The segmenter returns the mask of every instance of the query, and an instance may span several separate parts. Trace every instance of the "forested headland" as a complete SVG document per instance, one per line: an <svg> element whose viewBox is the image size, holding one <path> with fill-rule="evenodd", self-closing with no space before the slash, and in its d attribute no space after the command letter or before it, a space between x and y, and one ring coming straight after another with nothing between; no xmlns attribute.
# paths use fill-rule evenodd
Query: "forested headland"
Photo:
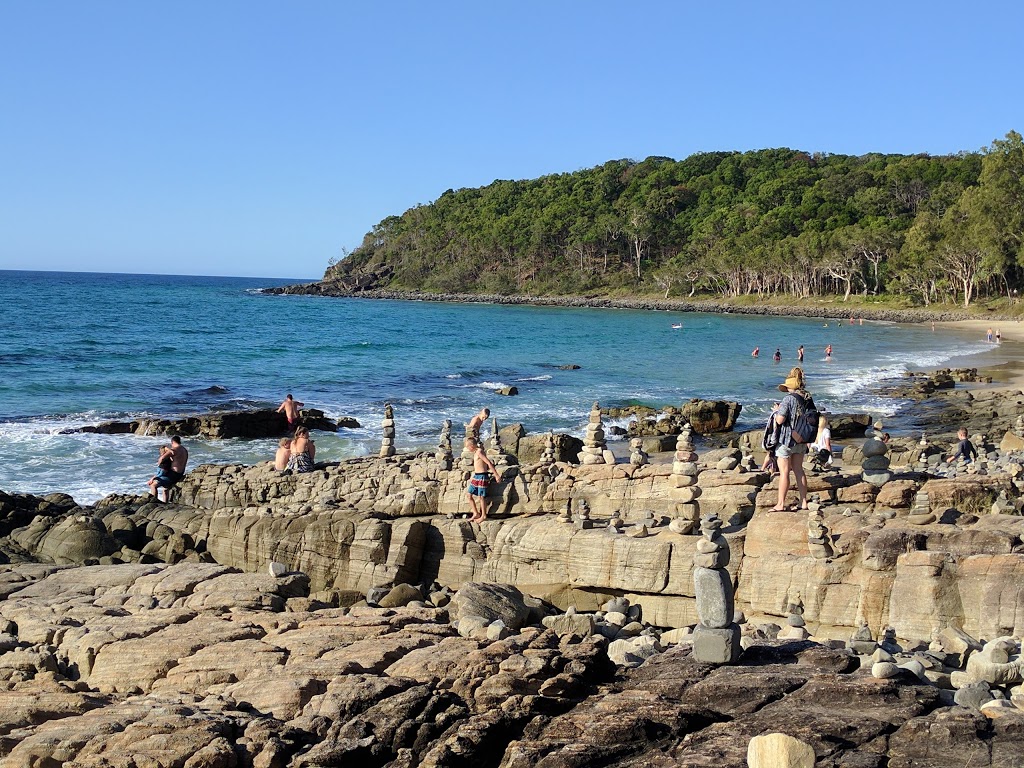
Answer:
<svg viewBox="0 0 1024 768"><path fill-rule="evenodd" d="M861 296L905 307L1016 299L1024 287L1024 139L1013 131L980 151L946 156L878 154L847 156L784 149L699 153L680 161L664 157L610 161L595 168L516 181L498 180L483 188L445 191L437 200L384 219L367 234L360 246L328 267L323 281L347 292L366 289L535 296L618 296L639 295L784 302L814 297L846 301Z"/></svg>

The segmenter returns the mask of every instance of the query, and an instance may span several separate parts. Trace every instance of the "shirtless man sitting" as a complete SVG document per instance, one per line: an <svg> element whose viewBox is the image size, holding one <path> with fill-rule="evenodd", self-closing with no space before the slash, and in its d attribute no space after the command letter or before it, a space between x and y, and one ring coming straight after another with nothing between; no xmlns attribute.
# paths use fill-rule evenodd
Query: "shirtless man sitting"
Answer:
<svg viewBox="0 0 1024 768"><path fill-rule="evenodd" d="M147 484L150 489L150 494L160 501L159 489L164 488L164 502L169 501L169 490L184 477L186 467L189 455L187 449L182 445L180 436L175 435L171 439L170 447L163 450L160 456L168 455L171 461L169 469L161 468L156 475Z"/></svg>
<svg viewBox="0 0 1024 768"><path fill-rule="evenodd" d="M299 409L304 406L303 402L295 400L290 392L277 410L278 413L283 412L287 418L289 431L294 431L299 421Z"/></svg>
<svg viewBox="0 0 1024 768"><path fill-rule="evenodd" d="M487 518L487 489L492 476L499 479L499 474L495 466L487 456L483 447L478 441L472 438L467 438L465 442L465 448L473 454L473 474L467 487L467 493L472 513L469 522L481 522Z"/></svg>

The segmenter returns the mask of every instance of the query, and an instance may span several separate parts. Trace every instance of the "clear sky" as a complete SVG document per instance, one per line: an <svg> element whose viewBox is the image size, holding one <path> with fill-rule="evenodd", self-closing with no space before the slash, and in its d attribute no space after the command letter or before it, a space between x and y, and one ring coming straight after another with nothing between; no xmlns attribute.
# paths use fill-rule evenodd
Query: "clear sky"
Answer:
<svg viewBox="0 0 1024 768"><path fill-rule="evenodd" d="M979 149L1012 129L1024 131L1021 43L1024 15L1020 2L744 2L557 0L410 2L320 0L0 1L0 269L38 269L319 278L330 258L355 247L378 220L435 199L446 190L596 166L610 159L780 147L835 153L893 152L942 154Z"/></svg>

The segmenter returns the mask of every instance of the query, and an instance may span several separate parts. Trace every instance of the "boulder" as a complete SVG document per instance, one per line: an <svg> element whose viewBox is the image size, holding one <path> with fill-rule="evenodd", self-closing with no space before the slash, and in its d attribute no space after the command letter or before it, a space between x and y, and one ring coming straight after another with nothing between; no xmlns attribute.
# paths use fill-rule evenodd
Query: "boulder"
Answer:
<svg viewBox="0 0 1024 768"><path fill-rule="evenodd" d="M454 619L472 616L480 617L487 624L500 619L510 629L518 629L524 626L530 617L531 611L519 589L512 585L491 583L471 582L461 587L452 598L449 605Z"/></svg>
<svg viewBox="0 0 1024 768"><path fill-rule="evenodd" d="M747 761L749 768L815 768L815 750L807 743L782 733L769 733L753 737L748 744Z"/></svg>
<svg viewBox="0 0 1024 768"><path fill-rule="evenodd" d="M682 417L690 423L696 433L703 434L732 431L742 408L741 404L735 401L705 400L695 398L682 405Z"/></svg>

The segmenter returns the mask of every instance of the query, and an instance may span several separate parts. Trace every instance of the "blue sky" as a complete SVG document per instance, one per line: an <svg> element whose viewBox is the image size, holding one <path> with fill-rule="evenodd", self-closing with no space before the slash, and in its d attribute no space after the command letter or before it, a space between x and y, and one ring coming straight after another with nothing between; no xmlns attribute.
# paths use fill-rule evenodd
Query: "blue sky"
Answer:
<svg viewBox="0 0 1024 768"><path fill-rule="evenodd" d="M340 2L317 1L33 2L0 1L0 269L40 269L318 278L330 258L355 247L381 218L436 199L444 190L589 167L614 159L781 146L834 153L896 152L940 154L979 149L1012 129L1024 131L1020 44L1024 15L1020 3L640 2Z"/></svg>

